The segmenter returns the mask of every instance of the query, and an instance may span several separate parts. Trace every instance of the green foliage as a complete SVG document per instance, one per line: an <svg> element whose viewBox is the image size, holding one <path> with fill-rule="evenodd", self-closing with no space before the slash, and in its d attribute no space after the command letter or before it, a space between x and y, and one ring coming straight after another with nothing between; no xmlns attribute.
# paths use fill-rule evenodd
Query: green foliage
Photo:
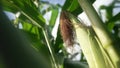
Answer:
<svg viewBox="0 0 120 68"><path fill-rule="evenodd" d="M70 12L76 16L82 12L83 11L81 7L80 8L79 4L77 0L66 0L66 1L62 8L64 10L66 10ZM96 0L90 0L91 4L92 3Z"/></svg>
<svg viewBox="0 0 120 68"><path fill-rule="evenodd" d="M51 17L50 22L50 26L52 26L53 27L57 18L58 14L58 9L54 9L53 8Z"/></svg>
<svg viewBox="0 0 120 68"><path fill-rule="evenodd" d="M64 48L62 38L60 34L60 30L58 26L58 28L57 36L55 39L52 35L52 31L55 25L57 17L58 17L60 12L59 11L60 9L71 12L72 14L76 16L82 12L83 12L82 8L79 5L78 0L66 0L64 5L63 6L51 4L48 2L41 1L35 0L0 0L0 7L4 8L2 9L0 9L1 18L0 19L0 27L1 27L0 31L2 31L4 31L2 33L0 32L0 43L1 45L3 43L6 47L5 50L0 47L0 50L2 50L2 55L0 55L0 68L4 68L4 66L8 66L6 62L7 62L9 58L10 61L8 62L11 62L11 67L18 68L61 68L88 68L88 64L84 64L84 62L87 63L85 59L85 61L72 61L72 60L68 58L68 54ZM120 24L120 13L119 13L114 16L113 15L112 13L114 8L115 8L115 3L119 2L117 0L108 6L101 6L100 10L106 10L107 13L106 18L109 19L105 21L105 25L107 25L108 29L112 32L113 29L114 31L113 35L115 35L118 41L120 39L119 35L120 31L119 32ZM15 14L19 12L20 14L20 16L16 17L17 18L10 22L3 14L2 11L7 11ZM43 17L47 12L51 12L50 20L48 22L50 23L46 23L45 18ZM44 5L45 5L49 6L45 9L44 10ZM90 0L90 3L92 3L96 0ZM4 20L1 19L5 18L4 19ZM5 43L2 42L7 42Z"/></svg>
<svg viewBox="0 0 120 68"><path fill-rule="evenodd" d="M113 14L113 10L117 8L118 8L120 7L115 5L120 3L120 1L118 0L114 0L112 3L107 6L103 5L100 7L99 12L102 10L105 10L106 11L106 15L105 18L106 16L105 24L110 32L112 32L112 34L114 34L115 37L116 35L116 39L119 40L120 40L119 31L120 26L119 28L120 22L119 24L120 20L120 12L115 15ZM111 31L115 31L113 32ZM101 13L100 12L100 14L101 14Z"/></svg>
<svg viewBox="0 0 120 68"><path fill-rule="evenodd" d="M62 9L65 10L66 10L73 13L73 14L77 15L82 12L81 6L80 8L78 1L77 3L77 0L66 0L66 1Z"/></svg>
<svg viewBox="0 0 120 68"><path fill-rule="evenodd" d="M3 9L8 9L8 10L11 9L10 12L14 11L14 12L21 12L23 15L26 16L28 19L31 19L32 22L34 25L37 25L38 27L43 27L45 23L45 21L44 18L42 16L39 12L37 6L34 4L32 0L21 0L21 1L18 1L18 0L8 0L7 2L6 0L1 0L2 5L4 6ZM7 6L12 6L12 7L7 7ZM9 4L6 4L6 3L9 3ZM14 9L13 11L12 9ZM15 9L14 6L15 6ZM16 9L17 9L17 10ZM11 11L12 10L12 11ZM16 10L16 11L15 11Z"/></svg>

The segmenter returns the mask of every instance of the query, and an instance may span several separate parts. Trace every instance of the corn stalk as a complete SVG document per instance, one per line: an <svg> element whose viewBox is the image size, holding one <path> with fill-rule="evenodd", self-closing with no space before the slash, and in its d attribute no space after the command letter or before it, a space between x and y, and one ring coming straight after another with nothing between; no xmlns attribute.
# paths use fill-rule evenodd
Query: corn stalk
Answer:
<svg viewBox="0 0 120 68"><path fill-rule="evenodd" d="M79 3L82 8L85 12L92 24L92 26L97 36L101 42L102 45L105 50L105 51L108 55L114 64L115 68L120 68L120 64L119 66L120 62L120 52L119 54L120 48L117 46L120 44L116 44L115 41L115 40L107 29L100 18L95 10L92 5L88 0L78 0Z"/></svg>

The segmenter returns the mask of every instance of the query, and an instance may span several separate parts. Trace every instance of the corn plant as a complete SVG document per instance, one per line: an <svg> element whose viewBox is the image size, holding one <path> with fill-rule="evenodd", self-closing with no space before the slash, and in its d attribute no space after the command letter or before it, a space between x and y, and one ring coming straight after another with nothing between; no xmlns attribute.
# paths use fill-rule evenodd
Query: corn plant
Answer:
<svg viewBox="0 0 120 68"><path fill-rule="evenodd" d="M101 6L100 10L101 9L105 9L108 13L107 17L108 19L109 20L104 23L99 16L92 5L93 4L95 0L66 0L64 4L65 5L53 4L52 4L48 2L40 0L1 0L0 3L0 17L1 15L0 22L0 48L1 52L0 57L0 68L120 68L120 58L120 46L119 39L120 41L119 32L119 23L117 24L115 23L120 21L120 17L119 12L116 16L112 16L112 12L107 11L110 9L105 6ZM80 55L85 56L85 60L83 60L83 56L80 61L74 61L70 58L73 58L77 54L71 55L71 53L69 58L69 54L66 49L70 46L72 51L72 48L77 42L80 46L83 53ZM82 12L85 12L91 22L92 26L87 26L82 20L78 20L77 15L78 15ZM58 18L59 18L60 26L58 26L57 37L53 37L52 32L53 29L55 25ZM14 20L9 20L5 14L4 11L10 12L17 16ZM50 19L51 20L47 20L43 17L47 12L51 12ZM114 7L114 4L119 1L115 0L110 6L111 10L112 11ZM45 10L44 5L48 6ZM111 32L114 31L114 33Z"/></svg>

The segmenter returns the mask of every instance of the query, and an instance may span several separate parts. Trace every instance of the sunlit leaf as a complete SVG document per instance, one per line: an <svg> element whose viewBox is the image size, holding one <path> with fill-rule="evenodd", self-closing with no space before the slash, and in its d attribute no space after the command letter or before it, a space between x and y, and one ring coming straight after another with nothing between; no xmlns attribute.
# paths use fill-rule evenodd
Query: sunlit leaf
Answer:
<svg viewBox="0 0 120 68"><path fill-rule="evenodd" d="M36 25L36 26L43 27L45 25L45 21L43 17L38 10L37 6L34 4L32 0L8 0L7 3L11 3L6 6L8 8L7 6L11 6L11 4L15 4L14 5L12 9L14 9L17 7L18 8L18 12L20 12L24 15L29 19L33 22L32 23ZM2 6L6 7L4 5ZM4 4L6 3L2 3ZM15 5L15 8L14 7Z"/></svg>
<svg viewBox="0 0 120 68"><path fill-rule="evenodd" d="M57 8L54 9L53 7L52 11L51 20L50 18L50 23L49 23L51 27L53 27L56 21L58 15L59 9Z"/></svg>

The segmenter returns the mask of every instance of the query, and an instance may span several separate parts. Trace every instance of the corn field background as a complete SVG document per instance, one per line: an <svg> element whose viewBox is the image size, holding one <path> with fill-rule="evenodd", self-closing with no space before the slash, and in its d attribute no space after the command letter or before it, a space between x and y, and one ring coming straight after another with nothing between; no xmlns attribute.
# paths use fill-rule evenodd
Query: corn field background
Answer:
<svg viewBox="0 0 120 68"><path fill-rule="evenodd" d="M0 0L0 68L120 68L120 12L116 13L118 14L113 14L113 12L115 8L120 9L120 1L118 0L114 0L108 5L101 5L97 13L92 5L96 0L65 0L65 4L53 4L47 1L37 0ZM83 12L85 12L87 16L90 21L91 25L83 24L87 22L83 20L78 18L78 15L82 13ZM13 16L9 16L4 13L10 13L14 14L14 18L15 19L9 19L13 17ZM103 11L104 10L106 15L104 17L106 18L103 18L102 10ZM47 18L44 17L46 16Z"/></svg>

